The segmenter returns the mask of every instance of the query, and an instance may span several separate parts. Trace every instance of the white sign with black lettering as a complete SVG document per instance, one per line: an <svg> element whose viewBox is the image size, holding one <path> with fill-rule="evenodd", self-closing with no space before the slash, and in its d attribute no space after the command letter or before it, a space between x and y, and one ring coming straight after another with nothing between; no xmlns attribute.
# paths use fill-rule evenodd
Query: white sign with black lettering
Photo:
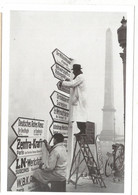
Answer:
<svg viewBox="0 0 138 195"><path fill-rule="evenodd" d="M70 71L70 68L72 60L69 58L58 49L55 49L52 53L54 59L57 64L59 64L63 67Z"/></svg>
<svg viewBox="0 0 138 195"><path fill-rule="evenodd" d="M12 127L14 131L17 135L18 136L25 136L29 137L36 136L44 136L44 120L31 119L20 117L18 118L17 119L12 126Z"/></svg>
<svg viewBox="0 0 138 195"><path fill-rule="evenodd" d="M43 139L38 137L39 138L29 137L31 138L21 137L17 137L17 138L11 146L11 148L16 155L19 156L25 156L34 155L34 156L38 154L41 154L42 152L42 147Z"/></svg>
<svg viewBox="0 0 138 195"><path fill-rule="evenodd" d="M69 97L66 96L56 91L54 91L51 95L50 97L52 101L54 106L57 106L64 109L68 109L69 111Z"/></svg>
<svg viewBox="0 0 138 195"><path fill-rule="evenodd" d="M58 133L60 133L64 135L65 136L69 135L68 134L68 124L59 123L55 122L53 122L50 127L50 129L53 134Z"/></svg>
<svg viewBox="0 0 138 195"><path fill-rule="evenodd" d="M64 123L68 123L69 121L69 111L67 110L61 109L63 108L53 107L51 111L50 112L51 118L52 116L53 121Z"/></svg>
<svg viewBox="0 0 138 195"><path fill-rule="evenodd" d="M36 182L33 181L33 173L28 173L28 174L18 177L15 181L11 189L13 191L36 191L34 190L38 187L37 186Z"/></svg>
<svg viewBox="0 0 138 195"><path fill-rule="evenodd" d="M16 176L28 173L29 172L34 172L37 168L38 170L39 165L42 161L42 155L36 155L32 156L29 156L17 157L14 161L10 168Z"/></svg>
<svg viewBox="0 0 138 195"><path fill-rule="evenodd" d="M57 64L55 64L51 67L54 77L60 80L63 80L70 79L70 72L68 71L64 68Z"/></svg>

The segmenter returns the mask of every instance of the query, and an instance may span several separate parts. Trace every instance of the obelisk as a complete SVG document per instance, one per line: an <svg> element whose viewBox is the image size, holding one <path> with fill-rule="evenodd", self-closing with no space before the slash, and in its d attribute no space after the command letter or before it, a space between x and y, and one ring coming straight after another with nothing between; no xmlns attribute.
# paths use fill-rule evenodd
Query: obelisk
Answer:
<svg viewBox="0 0 138 195"><path fill-rule="evenodd" d="M107 29L106 34L106 42L105 65L105 73L104 98L104 105L102 111L103 109L103 123L102 130L100 135L100 139L103 140L113 140L114 138L115 133L114 124L115 117L114 100L114 95L113 78L113 71L112 54L112 34L110 29Z"/></svg>

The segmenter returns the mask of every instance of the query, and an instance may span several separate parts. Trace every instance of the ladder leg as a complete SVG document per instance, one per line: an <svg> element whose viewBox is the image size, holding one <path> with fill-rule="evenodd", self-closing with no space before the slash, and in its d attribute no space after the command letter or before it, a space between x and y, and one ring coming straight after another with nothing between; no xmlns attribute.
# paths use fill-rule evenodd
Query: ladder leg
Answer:
<svg viewBox="0 0 138 195"><path fill-rule="evenodd" d="M77 188L77 184L78 180L79 169L80 161L81 151L79 151L78 163L76 171L76 176L75 189Z"/></svg>
<svg viewBox="0 0 138 195"><path fill-rule="evenodd" d="M102 188L102 183L104 186L105 187L106 187L102 177L100 173L99 168L95 160L88 144L87 145L87 141L86 140L88 139L83 139L87 137L85 136L84 138L82 135L82 139L78 140L79 145L85 160L89 173L94 184L98 184L99 183Z"/></svg>
<svg viewBox="0 0 138 195"><path fill-rule="evenodd" d="M90 176L92 180L93 184L100 184L100 187L106 187L105 183L104 182L101 173L100 175L99 167L96 162L93 155L87 142L86 135L82 135L78 137L76 135L76 141L74 149L72 162L68 182L72 182L75 186L76 189L77 187L77 183L79 179L81 174L79 176L79 168L83 160L84 160L88 169ZM72 175L75 174L76 172L76 177L75 182L71 180ZM76 154L77 142L79 146L78 152ZM83 155L83 159L81 161L81 154ZM73 168L75 164L75 169L73 172ZM77 163L77 167L76 165Z"/></svg>

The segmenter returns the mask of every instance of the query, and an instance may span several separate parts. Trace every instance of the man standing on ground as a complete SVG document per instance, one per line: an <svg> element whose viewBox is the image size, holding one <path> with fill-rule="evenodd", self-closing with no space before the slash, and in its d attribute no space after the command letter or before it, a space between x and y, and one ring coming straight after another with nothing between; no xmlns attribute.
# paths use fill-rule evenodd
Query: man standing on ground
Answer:
<svg viewBox="0 0 138 195"><path fill-rule="evenodd" d="M63 81L60 82L60 85L66 86L73 89L71 100L72 108L72 116L71 121L74 122L74 120L77 124L77 128L78 127L80 131L77 135L84 134L86 133L86 123L87 119L86 102L86 87L85 80L83 76L83 73L81 69L82 69L80 64L75 64L74 63L72 71L73 70L74 77L72 81L67 80Z"/></svg>
<svg viewBox="0 0 138 195"><path fill-rule="evenodd" d="M64 139L64 137L62 134L58 133L53 135L54 141L54 145L52 148L45 139L44 141L45 145L47 149L49 152L48 161L48 165L41 164L39 168L39 169L36 170L33 176L42 188L44 185L46 189L47 186L47 190L49 188L47 184L52 181L65 181L66 179L67 161L67 156L66 149L63 143Z"/></svg>

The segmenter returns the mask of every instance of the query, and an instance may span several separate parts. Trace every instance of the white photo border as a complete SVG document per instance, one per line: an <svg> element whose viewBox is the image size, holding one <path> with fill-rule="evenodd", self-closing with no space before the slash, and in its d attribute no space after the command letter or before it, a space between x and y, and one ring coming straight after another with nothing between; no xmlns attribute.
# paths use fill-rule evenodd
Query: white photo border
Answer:
<svg viewBox="0 0 138 195"><path fill-rule="evenodd" d="M1 155L1 162L2 160L1 167L1 173L2 177L1 184L1 192L6 194L7 190L7 164L8 158L7 160L8 142L8 105L9 99L8 101L9 94L8 89L9 91L9 64L10 60L9 55L10 47L9 43L10 35L10 11L16 10L29 11L81 11L102 12L109 12L113 11L122 12L122 10L127 13L127 66L126 79L127 77L126 86L126 122L125 153L125 164L124 195L131 195L132 179L132 161L129 159L132 159L132 134L133 136L132 129L132 120L133 120L132 116L133 109L132 111L133 101L133 59L134 45L133 47L134 41L133 39L134 35L134 6L111 6L105 5L101 6L97 5L57 5L28 5L18 5L7 5L3 7L2 12L3 13L2 20L2 28L3 26L2 33L2 89L2 115L1 142L2 146ZM100 193L96 193L96 195L102 194Z"/></svg>

